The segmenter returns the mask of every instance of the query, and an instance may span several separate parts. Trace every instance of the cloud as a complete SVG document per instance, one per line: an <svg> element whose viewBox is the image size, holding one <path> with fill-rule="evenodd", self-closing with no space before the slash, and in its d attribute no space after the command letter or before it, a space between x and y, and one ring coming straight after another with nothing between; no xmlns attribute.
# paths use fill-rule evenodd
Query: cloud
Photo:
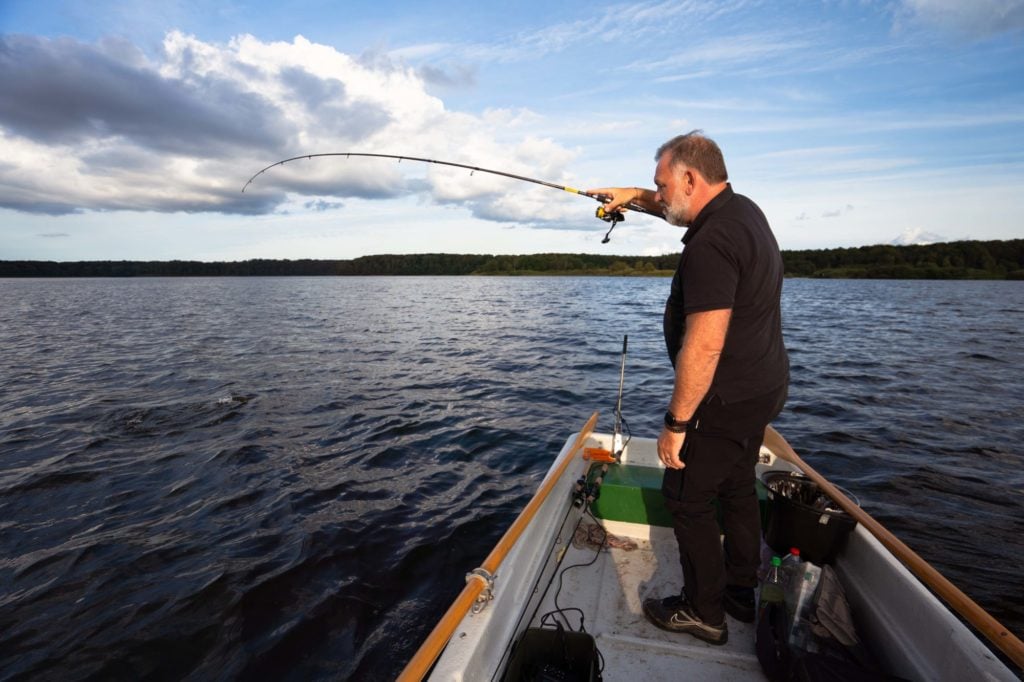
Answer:
<svg viewBox="0 0 1024 682"><path fill-rule="evenodd" d="M826 211L822 213L822 218L832 218L839 217L852 211L853 211L854 207L848 203L842 208Z"/></svg>
<svg viewBox="0 0 1024 682"><path fill-rule="evenodd" d="M1024 29L1024 0L902 0L903 11L919 22L978 38L982 38L1006 32L1014 32Z"/></svg>
<svg viewBox="0 0 1024 682"><path fill-rule="evenodd" d="M434 85L445 87L468 88L474 87L477 83L476 70L473 66L457 64L459 65L446 66L424 65L418 69L418 73L425 82Z"/></svg>
<svg viewBox="0 0 1024 682"><path fill-rule="evenodd" d="M458 205L485 219L555 225L562 212L557 201L520 200L512 213L508 208L524 190L520 182L408 162L349 158L304 159L270 169L241 194L245 179L270 162L300 154L344 151L390 153L442 159L570 184L565 169L576 153L530 132L539 119L529 111L489 110L479 116L445 109L443 102L426 91L429 84L470 84L474 74L459 67L410 68L381 53L352 56L298 36L292 42L265 42L243 35L225 44L208 43L178 32L166 34L159 55L148 57L127 41L84 42L28 36L0 36L0 207L31 213L55 215L92 211L208 212L253 215L272 213L287 203L291 209L319 211L340 207L342 198L378 199L417 195L429 203ZM293 198L310 197L304 204Z"/></svg>
<svg viewBox="0 0 1024 682"><path fill-rule="evenodd" d="M354 140L364 139L383 129L391 121L391 115L382 103L352 100L348 97L345 84L337 78L321 78L300 67L293 66L280 69L279 75L280 83L291 91L295 101L301 103L309 114L314 116L327 126L326 131L339 137Z"/></svg>
<svg viewBox="0 0 1024 682"><path fill-rule="evenodd" d="M51 40L21 36L1 36L0 41L0 75L4 84L4 96L0 100L0 122L7 130L42 143L72 145L95 139L119 138L145 148L167 152L182 151L201 157L233 149L256 146L281 146L285 138L273 103L244 90L238 83L213 75L186 80L165 77L135 55L127 60L123 44L91 46L68 39Z"/></svg>
<svg viewBox="0 0 1024 682"><path fill-rule="evenodd" d="M53 232L51 233L42 233L38 234L39 237L46 238L66 238L71 236L67 233L61 232Z"/></svg>
<svg viewBox="0 0 1024 682"><path fill-rule="evenodd" d="M635 43L641 41L648 43L657 38L666 37L677 39L676 32L681 25L688 28L708 23L728 14L741 14L750 3L746 0L719 2L708 0L661 0L653 2L634 2L598 8L580 18L545 25L541 28L517 33L508 37L498 37L487 42L462 45L445 45L444 48L466 60L510 63L536 59L541 56L571 49L578 45L598 41L609 43ZM436 43L404 49L403 54L433 54L441 49Z"/></svg>
<svg viewBox="0 0 1024 682"><path fill-rule="evenodd" d="M623 67L627 70L646 71L663 71L667 69L673 70L683 68L699 72L705 72L709 69L716 73L726 67L734 68L738 65L760 64L769 59L786 56L790 56L811 46L811 43L795 35L787 35L775 33L739 34L687 45L684 49L668 56L652 60L636 61Z"/></svg>
<svg viewBox="0 0 1024 682"><path fill-rule="evenodd" d="M899 236L891 241L890 244L895 245L925 245L937 243L941 243L947 241L944 237L935 233L927 231L923 228L918 227L905 229Z"/></svg>
<svg viewBox="0 0 1024 682"><path fill-rule="evenodd" d="M344 208L344 204L341 202L329 202L322 199L310 201L303 203L304 208L320 212Z"/></svg>

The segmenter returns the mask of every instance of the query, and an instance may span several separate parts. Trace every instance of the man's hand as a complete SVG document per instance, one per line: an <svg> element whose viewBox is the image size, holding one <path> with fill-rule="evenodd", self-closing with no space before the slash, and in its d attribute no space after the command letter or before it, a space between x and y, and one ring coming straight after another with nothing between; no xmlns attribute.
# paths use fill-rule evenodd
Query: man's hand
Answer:
<svg viewBox="0 0 1024 682"><path fill-rule="evenodd" d="M676 469L681 469L685 467L679 456L681 452L686 435L685 433L675 433L663 427L658 439L657 444L659 458L667 468Z"/></svg>
<svg viewBox="0 0 1024 682"><path fill-rule="evenodd" d="M623 208L625 211L624 205L632 202L637 199L642 193L638 188L634 187L622 188L624 187L615 187L611 188L601 188L586 190L589 195L602 195L608 199L604 205L606 211L611 212Z"/></svg>

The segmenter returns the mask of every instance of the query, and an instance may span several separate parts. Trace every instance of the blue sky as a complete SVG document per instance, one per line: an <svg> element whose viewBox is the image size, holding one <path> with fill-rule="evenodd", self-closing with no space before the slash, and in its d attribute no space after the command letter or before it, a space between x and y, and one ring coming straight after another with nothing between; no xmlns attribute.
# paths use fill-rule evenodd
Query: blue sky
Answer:
<svg viewBox="0 0 1024 682"><path fill-rule="evenodd" d="M433 166L358 159L300 161L265 173L243 194L244 181L270 162L305 153L357 151L428 157L493 168L578 187L651 184L654 149L671 136L699 127L721 144L734 188L762 205L784 249L1024 237L1024 0L920 0L805 2L574 2L556 3L249 1L1 0L0 5L0 259L147 259L348 258L377 253L506 253L567 252L658 254L678 251L680 230L648 216L631 216L603 246L604 224L593 218L594 201L519 182Z"/></svg>

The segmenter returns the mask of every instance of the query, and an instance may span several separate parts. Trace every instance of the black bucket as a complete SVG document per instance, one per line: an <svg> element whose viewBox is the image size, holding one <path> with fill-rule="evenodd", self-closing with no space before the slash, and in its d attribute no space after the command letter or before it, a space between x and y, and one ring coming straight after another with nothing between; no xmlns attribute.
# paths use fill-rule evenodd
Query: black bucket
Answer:
<svg viewBox="0 0 1024 682"><path fill-rule="evenodd" d="M819 565L831 563L843 548L850 533L856 525L856 521L847 514L811 480L800 473L784 471L770 471L762 474L762 480L768 491L768 505L765 529L765 541L779 556L784 556L793 547L799 548L802 559ZM836 486L842 493L859 506L859 501L849 492Z"/></svg>

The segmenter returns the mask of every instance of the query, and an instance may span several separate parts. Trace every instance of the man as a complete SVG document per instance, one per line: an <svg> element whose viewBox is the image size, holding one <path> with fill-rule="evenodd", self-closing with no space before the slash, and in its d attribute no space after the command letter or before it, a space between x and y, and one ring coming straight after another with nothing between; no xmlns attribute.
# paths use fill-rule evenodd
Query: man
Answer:
<svg viewBox="0 0 1024 682"><path fill-rule="evenodd" d="M669 355L675 369L674 387L658 442L658 454L665 467L662 493L673 516L684 580L682 595L644 600L646 617L662 629L687 633L714 644L724 644L728 638L725 612L744 622L754 621L754 590L760 550L760 514L755 488L755 466L766 425L781 411L787 393L789 365L782 337L780 303L783 275L782 256L764 214L752 201L732 191L720 148L698 130L669 140L656 151L655 191L635 188L609 188L590 190L610 197L604 208L610 211L631 203L662 214L670 224L688 227L682 239L684 246L664 313L664 332ZM717 499L722 515L723 548L713 500Z"/></svg>

